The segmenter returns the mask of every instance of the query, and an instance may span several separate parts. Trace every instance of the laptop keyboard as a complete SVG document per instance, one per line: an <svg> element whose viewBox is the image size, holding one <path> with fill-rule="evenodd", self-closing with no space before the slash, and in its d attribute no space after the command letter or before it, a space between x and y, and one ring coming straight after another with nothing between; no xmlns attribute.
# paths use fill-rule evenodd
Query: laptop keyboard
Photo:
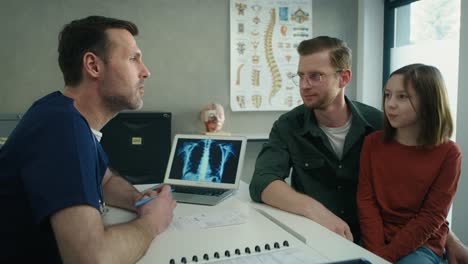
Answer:
<svg viewBox="0 0 468 264"><path fill-rule="evenodd" d="M195 194L211 196L217 196L221 195L228 190L199 187L183 186L178 186L172 185L173 192L182 193Z"/></svg>

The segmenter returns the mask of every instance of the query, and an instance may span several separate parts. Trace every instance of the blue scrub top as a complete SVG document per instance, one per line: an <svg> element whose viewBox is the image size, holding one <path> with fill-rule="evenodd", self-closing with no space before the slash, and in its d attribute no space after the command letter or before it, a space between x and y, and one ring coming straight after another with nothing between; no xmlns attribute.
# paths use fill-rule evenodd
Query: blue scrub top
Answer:
<svg viewBox="0 0 468 264"><path fill-rule="evenodd" d="M61 263L54 235L50 225L50 216L61 209L78 205L89 205L99 210L100 188L108 163L107 157L100 145L95 139L87 122L74 106L72 99L57 91L37 100L25 114L0 151L0 206L2 213L0 220L0 264L12 259L16 263L21 262L23 256L37 263Z"/></svg>

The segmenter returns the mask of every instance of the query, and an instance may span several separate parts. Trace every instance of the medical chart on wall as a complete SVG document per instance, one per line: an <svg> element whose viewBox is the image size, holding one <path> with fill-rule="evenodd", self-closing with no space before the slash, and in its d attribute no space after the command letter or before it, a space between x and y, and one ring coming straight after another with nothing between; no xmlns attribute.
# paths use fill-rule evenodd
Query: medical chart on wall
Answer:
<svg viewBox="0 0 468 264"><path fill-rule="evenodd" d="M296 74L298 61L297 47L301 40L312 38L312 0L230 0L230 59L231 63L230 74L230 103L232 111L266 111L289 110L302 103L298 87L292 82L291 77Z"/></svg>

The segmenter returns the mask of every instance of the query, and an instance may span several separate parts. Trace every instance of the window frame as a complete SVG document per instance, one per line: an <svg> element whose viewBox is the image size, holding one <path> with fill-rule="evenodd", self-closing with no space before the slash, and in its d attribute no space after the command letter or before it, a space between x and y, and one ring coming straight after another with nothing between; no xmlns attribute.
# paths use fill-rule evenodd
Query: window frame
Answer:
<svg viewBox="0 0 468 264"><path fill-rule="evenodd" d="M384 87L389 77L390 73L390 60L391 48L393 48L395 40L394 38L395 34L395 9L402 6L408 5L414 2L421 1L419 0L385 0L384 5L384 31L383 54L383 70L382 87Z"/></svg>

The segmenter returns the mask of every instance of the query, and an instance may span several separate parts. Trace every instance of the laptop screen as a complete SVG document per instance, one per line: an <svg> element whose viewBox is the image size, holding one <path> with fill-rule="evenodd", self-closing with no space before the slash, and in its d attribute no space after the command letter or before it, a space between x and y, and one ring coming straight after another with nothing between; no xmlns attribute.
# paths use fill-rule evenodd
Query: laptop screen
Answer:
<svg viewBox="0 0 468 264"><path fill-rule="evenodd" d="M219 187L228 188L237 186L239 181L243 163L243 158L245 151L246 139L242 137L213 136L195 135L176 135L171 151L165 179L165 183L212 187Z"/></svg>

